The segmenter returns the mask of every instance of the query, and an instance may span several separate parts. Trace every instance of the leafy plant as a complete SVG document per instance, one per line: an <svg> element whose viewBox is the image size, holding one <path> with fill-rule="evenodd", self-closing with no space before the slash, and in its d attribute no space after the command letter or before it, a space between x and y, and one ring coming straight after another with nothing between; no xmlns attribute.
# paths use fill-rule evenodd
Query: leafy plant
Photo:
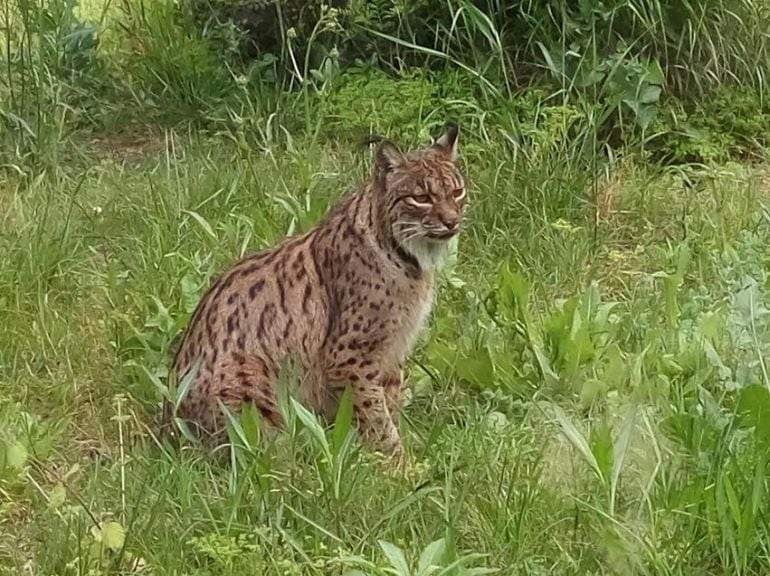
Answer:
<svg viewBox="0 0 770 576"><path fill-rule="evenodd" d="M392 543L380 540L378 543L383 553L389 562L389 566L380 569L374 564L359 558L346 559L348 563L353 563L367 568L367 573L357 569L345 571L345 576L368 576L374 574L389 574L395 576L473 576L496 573L497 570L487 568L465 566L481 556L473 554L447 561L448 548L445 539L439 539L427 545L420 554L415 566L411 567L402 549Z"/></svg>

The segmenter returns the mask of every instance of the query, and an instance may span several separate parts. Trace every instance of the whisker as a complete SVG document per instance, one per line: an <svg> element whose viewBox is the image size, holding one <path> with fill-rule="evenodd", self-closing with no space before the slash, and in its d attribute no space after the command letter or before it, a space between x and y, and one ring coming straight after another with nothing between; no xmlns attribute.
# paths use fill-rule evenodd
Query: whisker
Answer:
<svg viewBox="0 0 770 576"><path fill-rule="evenodd" d="M415 227L406 228L402 228L398 230L398 233L403 234L409 234L417 232L424 232L424 228L417 226L413 226Z"/></svg>
<svg viewBox="0 0 770 576"><path fill-rule="evenodd" d="M403 243L419 238L423 238L426 234L422 231L414 231L416 232L411 234L399 240Z"/></svg>
<svg viewBox="0 0 770 576"><path fill-rule="evenodd" d="M419 225L413 224L415 225L403 226L399 227L399 231L406 231L421 230L425 228L421 225Z"/></svg>

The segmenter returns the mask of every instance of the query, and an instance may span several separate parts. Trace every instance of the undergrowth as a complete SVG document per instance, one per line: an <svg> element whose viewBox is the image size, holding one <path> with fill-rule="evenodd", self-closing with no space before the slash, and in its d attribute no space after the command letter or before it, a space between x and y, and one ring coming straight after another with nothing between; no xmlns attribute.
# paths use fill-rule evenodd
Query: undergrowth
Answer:
<svg viewBox="0 0 770 576"><path fill-rule="evenodd" d="M765 574L770 570L768 490L770 439L768 196L767 3L763 1L518 3L464 1L281 3L282 12L231 3L9 1L0 7L0 376L0 574L399 574ZM187 443L174 448L156 439L160 403L176 394L168 381L168 353L210 279L233 259L315 225L338 196L370 174L370 152L360 141L371 132L386 135L407 146L423 145L448 117L462 125L461 160L470 185L467 223L442 275L431 323L408 366L403 432L409 466L397 474L357 443L346 404L328 429L290 398L282 405L288 428L274 442L264 443L252 412L231 423L232 462L215 461Z"/></svg>

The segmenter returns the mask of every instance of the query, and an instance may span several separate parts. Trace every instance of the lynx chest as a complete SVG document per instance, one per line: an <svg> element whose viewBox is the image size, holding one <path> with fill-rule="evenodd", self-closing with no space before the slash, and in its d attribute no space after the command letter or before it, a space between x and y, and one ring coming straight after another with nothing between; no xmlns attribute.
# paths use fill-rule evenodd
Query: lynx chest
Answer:
<svg viewBox="0 0 770 576"><path fill-rule="evenodd" d="M391 332L387 340L385 356L388 361L400 365L412 351L417 340L427 323L434 300L434 292L431 280L427 279L416 280L396 287L396 302L392 310L392 315L390 319Z"/></svg>

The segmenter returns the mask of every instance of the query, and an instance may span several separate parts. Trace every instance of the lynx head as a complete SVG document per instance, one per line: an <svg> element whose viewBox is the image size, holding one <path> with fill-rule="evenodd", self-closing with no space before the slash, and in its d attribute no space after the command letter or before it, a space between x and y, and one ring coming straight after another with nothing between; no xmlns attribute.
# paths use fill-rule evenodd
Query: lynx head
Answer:
<svg viewBox="0 0 770 576"><path fill-rule="evenodd" d="M376 154L375 167L375 182L384 222L396 243L414 257L422 269L435 269L440 265L447 250L449 240L459 233L466 193L464 181L456 164L458 145L458 126L449 123L430 147L403 155L395 145L387 141L382 142Z"/></svg>

